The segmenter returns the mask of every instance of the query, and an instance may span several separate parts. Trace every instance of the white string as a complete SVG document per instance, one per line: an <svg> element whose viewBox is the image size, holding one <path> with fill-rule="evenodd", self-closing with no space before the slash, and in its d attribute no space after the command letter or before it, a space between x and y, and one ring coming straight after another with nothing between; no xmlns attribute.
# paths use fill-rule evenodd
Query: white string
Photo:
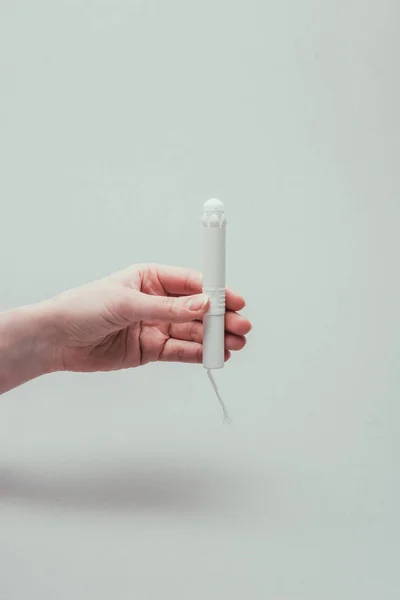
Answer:
<svg viewBox="0 0 400 600"><path fill-rule="evenodd" d="M226 407L224 402L221 397L217 386L213 376L210 369L207 369L207 374L219 402L222 408L224 416L224 422L228 423L228 424L232 423L232 421L229 415Z"/></svg>

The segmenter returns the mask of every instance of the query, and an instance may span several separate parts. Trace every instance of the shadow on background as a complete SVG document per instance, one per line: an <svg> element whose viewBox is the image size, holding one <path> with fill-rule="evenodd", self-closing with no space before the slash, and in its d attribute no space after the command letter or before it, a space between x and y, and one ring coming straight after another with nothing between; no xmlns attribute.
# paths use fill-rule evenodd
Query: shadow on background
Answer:
<svg viewBox="0 0 400 600"><path fill-rule="evenodd" d="M7 467L0 467L0 503L11 502L22 502L32 505L78 509L143 512L160 510L183 513L227 508L242 482L235 481L224 472L219 472L212 468L183 468L178 465L146 463L139 464L133 463L122 466L98 465L78 466L73 467L55 463L36 466L27 465Z"/></svg>

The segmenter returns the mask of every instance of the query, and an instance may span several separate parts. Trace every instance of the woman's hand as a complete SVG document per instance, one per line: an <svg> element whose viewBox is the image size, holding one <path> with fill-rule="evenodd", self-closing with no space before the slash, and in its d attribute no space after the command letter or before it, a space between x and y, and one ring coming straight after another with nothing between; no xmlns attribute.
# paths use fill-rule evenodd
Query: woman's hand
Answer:
<svg viewBox="0 0 400 600"><path fill-rule="evenodd" d="M190 269L152 264L140 264L132 267L93 283L63 293L41 305L51 327L46 328L51 332L51 354L55 370L88 372L115 370L136 367L154 361L177 361L191 363L202 362L203 315L208 311L208 299L202 295L202 279L200 273ZM250 321L237 313L245 306L244 298L227 289L226 304L226 315L225 358L229 359L231 351L241 350L245 345L245 336L251 329Z"/></svg>

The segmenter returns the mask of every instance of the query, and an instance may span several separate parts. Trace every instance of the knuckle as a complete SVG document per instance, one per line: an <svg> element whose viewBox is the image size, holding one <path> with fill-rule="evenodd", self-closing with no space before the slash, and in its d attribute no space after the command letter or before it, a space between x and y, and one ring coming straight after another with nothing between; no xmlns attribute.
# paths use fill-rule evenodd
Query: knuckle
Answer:
<svg viewBox="0 0 400 600"><path fill-rule="evenodd" d="M191 325L190 328L190 332L189 334L190 340L195 342L198 341L199 337L198 328L198 322L197 324L194 320Z"/></svg>
<svg viewBox="0 0 400 600"><path fill-rule="evenodd" d="M185 356L185 351L183 346L181 345L180 344L177 348L177 358L178 362L184 362Z"/></svg>
<svg viewBox="0 0 400 600"><path fill-rule="evenodd" d="M191 293L195 286L194 285L193 277L191 272L187 272L184 278L183 288L184 286L184 292L189 294L190 293Z"/></svg>
<svg viewBox="0 0 400 600"><path fill-rule="evenodd" d="M172 297L165 297L164 300L164 304L168 314L171 318L175 317L177 313L175 299Z"/></svg>

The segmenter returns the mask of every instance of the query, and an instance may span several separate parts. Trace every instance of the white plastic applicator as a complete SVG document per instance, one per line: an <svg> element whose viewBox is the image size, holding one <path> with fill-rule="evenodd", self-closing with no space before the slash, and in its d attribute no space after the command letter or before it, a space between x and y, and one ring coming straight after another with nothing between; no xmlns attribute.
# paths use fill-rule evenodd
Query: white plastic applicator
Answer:
<svg viewBox="0 0 400 600"><path fill-rule="evenodd" d="M211 199L204 204L202 221L203 227L203 293L210 298L210 307L204 318L203 365L205 369L219 369L224 367L224 362L225 345L224 341L225 329L226 243L226 222L223 203L216 199Z"/></svg>
<svg viewBox="0 0 400 600"><path fill-rule="evenodd" d="M207 295L210 301L210 307L203 319L203 365L212 384L215 392L224 412L225 421L231 422L211 372L212 369L220 369L224 367L225 361L225 337L226 261L226 221L223 203L217 199L211 199L204 203L202 220L203 230L203 293Z"/></svg>

